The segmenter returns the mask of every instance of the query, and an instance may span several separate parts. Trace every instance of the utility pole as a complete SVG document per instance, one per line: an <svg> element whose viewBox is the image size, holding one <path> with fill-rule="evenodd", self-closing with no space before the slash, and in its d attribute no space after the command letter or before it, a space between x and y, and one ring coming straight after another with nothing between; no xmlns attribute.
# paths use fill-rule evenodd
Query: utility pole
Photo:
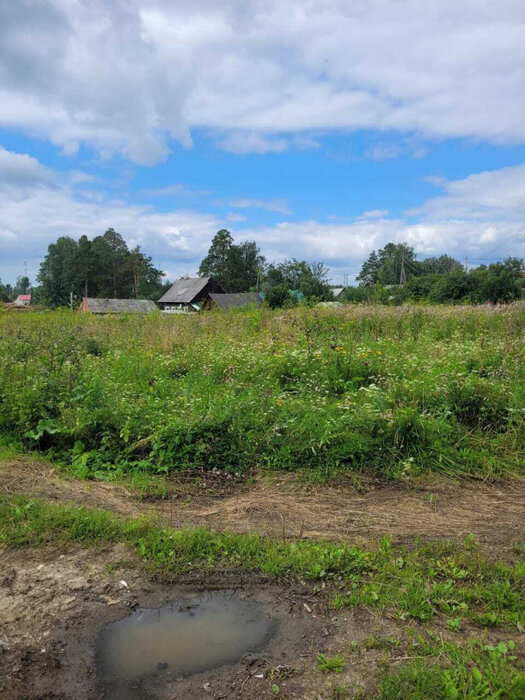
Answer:
<svg viewBox="0 0 525 700"><path fill-rule="evenodd" d="M401 285L405 284L406 280L406 273L404 256L401 261L400 280L400 285Z"/></svg>
<svg viewBox="0 0 525 700"><path fill-rule="evenodd" d="M465 260L464 264L465 270L468 274L469 271L469 267L468 256L465 256Z"/></svg>

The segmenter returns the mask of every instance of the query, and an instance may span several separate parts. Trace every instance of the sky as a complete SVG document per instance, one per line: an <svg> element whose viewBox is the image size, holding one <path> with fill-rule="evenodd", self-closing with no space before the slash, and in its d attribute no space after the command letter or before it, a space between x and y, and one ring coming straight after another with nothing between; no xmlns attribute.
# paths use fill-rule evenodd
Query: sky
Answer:
<svg viewBox="0 0 525 700"><path fill-rule="evenodd" d="M514 255L525 256L525 2L519 0L183 0L0 0L0 279L12 283L26 270L33 282L50 243L62 236L98 235L113 226L131 246L140 245L169 279L195 274L216 230L227 227L236 241L255 240L268 260L291 258L325 262L335 285L354 278L369 253L390 241L412 244L419 259L445 252L473 266Z"/></svg>

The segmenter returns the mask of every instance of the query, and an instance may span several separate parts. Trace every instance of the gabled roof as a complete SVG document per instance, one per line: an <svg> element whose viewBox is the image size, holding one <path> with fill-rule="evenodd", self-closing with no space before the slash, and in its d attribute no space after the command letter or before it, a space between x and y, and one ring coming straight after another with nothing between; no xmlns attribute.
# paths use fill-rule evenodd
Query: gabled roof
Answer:
<svg viewBox="0 0 525 700"><path fill-rule="evenodd" d="M154 301L141 299L119 299L97 298L84 298L83 303L83 309L95 313L149 313L158 309Z"/></svg>
<svg viewBox="0 0 525 700"><path fill-rule="evenodd" d="M160 298L159 302L164 303L190 303L203 291L206 286L212 279L211 277L207 277L203 278L182 278L176 281L164 295Z"/></svg>
<svg viewBox="0 0 525 700"><path fill-rule="evenodd" d="M226 293L222 294L212 293L209 295L213 302L222 310L227 310L233 308L240 308L249 304L254 304L258 306L262 305L263 302L261 296L257 293L251 292L249 293Z"/></svg>

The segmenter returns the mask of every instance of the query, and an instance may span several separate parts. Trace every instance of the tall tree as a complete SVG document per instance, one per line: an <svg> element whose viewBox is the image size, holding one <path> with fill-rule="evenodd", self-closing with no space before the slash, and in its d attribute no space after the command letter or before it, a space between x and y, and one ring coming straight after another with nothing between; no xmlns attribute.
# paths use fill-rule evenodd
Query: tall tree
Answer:
<svg viewBox="0 0 525 700"><path fill-rule="evenodd" d="M49 246L47 256L41 265L37 278L41 285L41 293L43 301L53 306L63 306L69 303L71 293L75 291L76 273L75 261L77 250L77 243L72 237L59 237L57 241Z"/></svg>
<svg viewBox="0 0 525 700"><path fill-rule="evenodd" d="M370 254L368 258L364 263L360 272L356 279L362 286L374 286L379 280L379 275L381 264L378 255L374 249Z"/></svg>
<svg viewBox="0 0 525 700"><path fill-rule="evenodd" d="M77 291L80 289L83 296L87 297L96 293L96 275L99 268L92 243L85 234L78 239L75 261L76 282L75 286Z"/></svg>
<svg viewBox="0 0 525 700"><path fill-rule="evenodd" d="M222 229L217 232L212 240L210 247L206 256L201 262L198 273L203 277L213 277L223 285L226 279L228 271L228 264L233 243L233 238L228 230Z"/></svg>
<svg viewBox="0 0 525 700"><path fill-rule="evenodd" d="M28 276L24 275L25 276L18 276L16 282L13 292L15 297L21 294L27 294L30 288L30 281Z"/></svg>
<svg viewBox="0 0 525 700"><path fill-rule="evenodd" d="M128 253L127 266L129 270L129 274L125 275L131 281L131 290L130 295L134 298L158 298L162 283L162 271L153 266L151 257L147 256L141 250L139 245Z"/></svg>
<svg viewBox="0 0 525 700"><path fill-rule="evenodd" d="M420 274L444 274L462 268L461 262L445 254L438 257L429 257L421 261L413 261L412 268Z"/></svg>
<svg viewBox="0 0 525 700"><path fill-rule="evenodd" d="M98 260L99 272L97 276L100 296L118 298L119 294L124 297L129 296L129 290L125 289L126 276L125 265L129 252L126 244L120 233L116 232L113 228L110 228L101 236L96 237L93 241L93 251Z"/></svg>
<svg viewBox="0 0 525 700"><path fill-rule="evenodd" d="M265 262L255 241L248 241L238 244L234 244L234 240L229 231L221 229L214 236L207 255L202 261L199 268L199 275L206 277L213 276L228 292L244 292L256 287Z"/></svg>
<svg viewBox="0 0 525 700"><path fill-rule="evenodd" d="M10 289L10 285L4 285L0 278L0 301L5 302L9 301L11 298L12 290Z"/></svg>
<svg viewBox="0 0 525 700"><path fill-rule="evenodd" d="M401 284L415 272L415 258L414 249L410 246L404 243L387 243L377 254L373 251L363 265L359 275L356 278L362 285L369 286L379 282L384 285L392 285Z"/></svg>

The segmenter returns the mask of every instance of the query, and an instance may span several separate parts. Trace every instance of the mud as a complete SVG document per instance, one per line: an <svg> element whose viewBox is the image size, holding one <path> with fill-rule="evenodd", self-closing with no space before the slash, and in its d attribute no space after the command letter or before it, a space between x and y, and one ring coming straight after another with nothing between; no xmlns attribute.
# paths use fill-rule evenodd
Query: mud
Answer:
<svg viewBox="0 0 525 700"><path fill-rule="evenodd" d="M330 613L321 594L307 587L286 588L236 574L208 580L201 585L189 584L170 585L148 582L128 551L119 546L97 550L41 548L37 550L5 550L0 553L4 570L0 590L0 696L3 700L47 698L89 700L118 697L165 699L170 698L273 698L272 685L278 684L284 697L314 698L325 681L316 669L319 651L334 652L344 643L365 638L374 633L392 633L393 625L363 611L355 614ZM172 600L190 600L208 590L231 590L234 581L236 596L258 608L263 616L275 622L275 632L260 649L246 654L239 660L208 671L171 676L160 674L137 679L123 696L107 683L97 661L97 638L103 626L126 617L138 608L161 606ZM374 680L368 663L364 675L355 668L350 671L363 685ZM201 652L196 645L195 656Z"/></svg>

